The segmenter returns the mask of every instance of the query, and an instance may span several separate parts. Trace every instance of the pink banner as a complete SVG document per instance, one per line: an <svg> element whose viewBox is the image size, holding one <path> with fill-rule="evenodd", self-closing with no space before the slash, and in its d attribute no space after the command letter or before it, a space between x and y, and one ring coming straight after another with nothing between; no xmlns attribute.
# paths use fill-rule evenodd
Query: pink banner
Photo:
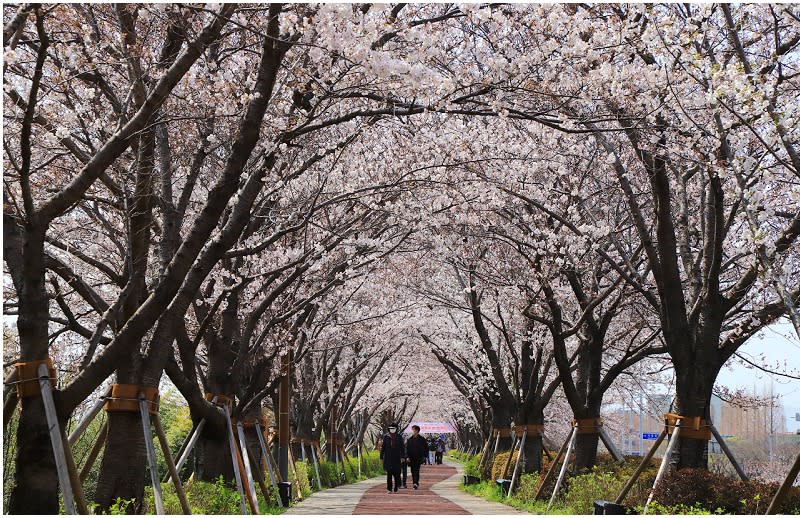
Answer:
<svg viewBox="0 0 800 518"><path fill-rule="evenodd" d="M420 434L456 434L456 429L452 424L448 423L424 422L411 422L406 428L403 433L407 433L409 434L412 432L411 427L414 425L420 426Z"/></svg>

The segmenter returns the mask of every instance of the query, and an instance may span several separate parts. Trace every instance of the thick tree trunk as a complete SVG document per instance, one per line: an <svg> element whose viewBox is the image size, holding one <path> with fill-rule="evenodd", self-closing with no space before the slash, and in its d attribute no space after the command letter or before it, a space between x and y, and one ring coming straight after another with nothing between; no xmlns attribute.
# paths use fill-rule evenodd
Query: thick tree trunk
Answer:
<svg viewBox="0 0 800 518"><path fill-rule="evenodd" d="M590 469L596 464L597 458L597 450L599 442L599 433L583 433L577 435L575 442L575 455L574 466L576 470L581 471Z"/></svg>
<svg viewBox="0 0 800 518"><path fill-rule="evenodd" d="M574 465L576 470L581 471L588 470L597 464L597 452L600 438L598 429L593 428L589 428L582 433L578 433L575 442L575 458ZM575 413L575 419L579 420L586 419L599 419L602 399L589 402L588 409L586 407Z"/></svg>
<svg viewBox="0 0 800 518"><path fill-rule="evenodd" d="M229 444L229 440L227 435L221 436L217 434L208 434L202 433L197 445L195 474L195 478L202 481L215 482L221 475L225 482L230 484L235 480Z"/></svg>
<svg viewBox="0 0 800 518"><path fill-rule="evenodd" d="M721 367L717 361L708 360L699 356L695 362L682 366L675 365L676 375L676 392L675 413L687 417L701 417L706 420L710 419L710 404L714 384ZM670 466L677 469L686 467L708 469L708 440L679 437L679 441L670 461Z"/></svg>
<svg viewBox="0 0 800 518"><path fill-rule="evenodd" d="M22 398L19 426L16 436L16 448L15 483L11 493L9 511L13 514L57 514L59 510L58 499L58 477L43 403L40 396ZM21 235L23 276L15 278L23 284L18 287L19 303L17 323L22 361L42 360L49 356L48 338L49 302L45 289L44 260L44 230L29 225Z"/></svg>
<svg viewBox="0 0 800 518"><path fill-rule="evenodd" d="M539 434L527 434L524 450L524 462L521 462L521 471L524 473L529 473L540 472L542 468L542 461L541 463L543 445L542 436Z"/></svg>
<svg viewBox="0 0 800 518"><path fill-rule="evenodd" d="M17 444L15 472L15 483L10 496L9 513L14 514L58 514L59 507L58 496L58 479L43 403L40 397L28 397L21 400L22 407L17 432Z"/></svg>
<svg viewBox="0 0 800 518"><path fill-rule="evenodd" d="M301 446L299 438L304 438L306 455L310 455L309 450L309 440L313 439L314 435L313 428L314 430L313 410L295 405L296 410L293 414L294 420L293 422L294 426L293 436L297 438L297 442L291 442L292 453L295 459L302 459L301 450Z"/></svg>
<svg viewBox="0 0 800 518"><path fill-rule="evenodd" d="M126 508L128 514L140 513L142 510L147 457L140 413L134 412L108 412L108 434L95 495L95 502L105 511L119 498L126 500L135 499L134 503Z"/></svg>

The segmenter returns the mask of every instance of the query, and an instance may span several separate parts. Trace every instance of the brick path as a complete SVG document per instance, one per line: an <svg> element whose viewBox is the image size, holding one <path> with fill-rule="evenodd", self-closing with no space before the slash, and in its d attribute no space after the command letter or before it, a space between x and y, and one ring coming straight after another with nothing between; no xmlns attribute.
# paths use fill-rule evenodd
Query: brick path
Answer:
<svg viewBox="0 0 800 518"><path fill-rule="evenodd" d="M511 507L467 494L458 487L461 477L461 465L445 459L445 465L421 466L420 489L400 489L398 493L387 494L385 475L356 483L316 492L308 498L292 506L285 514L290 515L339 515L362 514L385 515L451 515L462 514L495 515L525 514Z"/></svg>
<svg viewBox="0 0 800 518"><path fill-rule="evenodd" d="M401 489L396 493L388 494L385 483L374 486L365 492L356 506L353 514L407 515L411 514L420 515L457 515L470 513L458 505L449 500L438 495L431 490L431 486L457 474L456 468L448 465L422 465L420 475L420 486L418 490L414 490L411 484L411 474L409 469L407 484L409 489Z"/></svg>

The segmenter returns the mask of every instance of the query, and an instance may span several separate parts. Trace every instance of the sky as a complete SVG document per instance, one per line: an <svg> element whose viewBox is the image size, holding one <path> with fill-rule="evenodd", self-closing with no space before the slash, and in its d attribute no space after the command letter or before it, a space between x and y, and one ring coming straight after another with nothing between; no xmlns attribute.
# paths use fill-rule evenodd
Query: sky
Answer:
<svg viewBox="0 0 800 518"><path fill-rule="evenodd" d="M784 319L768 327L761 333L748 340L738 351L741 356L760 365L766 365L773 371L786 372L800 378L800 342L790 322ZM722 368L716 383L732 389L744 389L769 392L771 382L775 394L781 394L785 413L787 431L792 432L800 430L800 421L795 420L795 414L800 412L800 379L793 379L768 373L758 369L745 367L733 358Z"/></svg>

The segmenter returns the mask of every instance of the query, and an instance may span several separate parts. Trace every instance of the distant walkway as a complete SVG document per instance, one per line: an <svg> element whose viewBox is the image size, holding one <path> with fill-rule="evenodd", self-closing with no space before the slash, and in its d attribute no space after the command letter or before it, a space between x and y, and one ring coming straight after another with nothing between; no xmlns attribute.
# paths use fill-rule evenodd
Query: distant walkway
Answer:
<svg viewBox="0 0 800 518"><path fill-rule="evenodd" d="M290 509L284 514L318 514L322 515L339 514L343 515L360 514L395 515L454 515L477 514L495 515L502 514L524 514L512 507L487 501L464 492L458 488L461 478L461 464L447 462L443 465L422 465L419 490L413 490L409 470L408 489L401 489L396 494L387 494L385 476L377 477L356 483L318 492Z"/></svg>

